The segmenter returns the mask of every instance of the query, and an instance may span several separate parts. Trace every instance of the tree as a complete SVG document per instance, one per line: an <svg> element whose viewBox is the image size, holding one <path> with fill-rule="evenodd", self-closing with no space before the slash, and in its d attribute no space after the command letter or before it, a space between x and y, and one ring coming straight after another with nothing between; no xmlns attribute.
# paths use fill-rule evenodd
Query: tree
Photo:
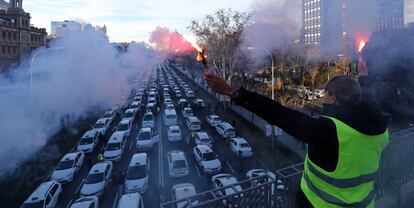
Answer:
<svg viewBox="0 0 414 208"><path fill-rule="evenodd" d="M340 58L335 61L336 71L342 71L344 75L348 75L349 73L349 65L350 63L349 58L343 57Z"/></svg>
<svg viewBox="0 0 414 208"><path fill-rule="evenodd" d="M307 71L309 75L310 80L312 88L313 89L315 89L315 86L316 78L319 73L319 66L309 66L311 67L307 67Z"/></svg>
<svg viewBox="0 0 414 208"><path fill-rule="evenodd" d="M230 9L220 9L212 14L207 15L202 21L193 20L188 28L199 38L201 43L205 46L207 55L211 70L219 76L226 80L230 84L234 76L240 68L239 51L239 47L242 42L243 31L249 23L250 17L249 13L234 11Z"/></svg>

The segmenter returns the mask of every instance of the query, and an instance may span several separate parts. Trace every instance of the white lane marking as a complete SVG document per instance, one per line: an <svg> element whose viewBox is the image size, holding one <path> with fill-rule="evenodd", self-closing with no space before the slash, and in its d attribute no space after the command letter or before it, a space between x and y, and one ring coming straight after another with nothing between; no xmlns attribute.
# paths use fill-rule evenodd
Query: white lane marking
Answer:
<svg viewBox="0 0 414 208"><path fill-rule="evenodd" d="M159 141L159 170L160 184L162 188L164 188L163 173L163 167L162 148L162 133L161 124L161 120L162 119L158 118L158 125Z"/></svg>
<svg viewBox="0 0 414 208"><path fill-rule="evenodd" d="M189 143L189 134L186 138L186 141L188 145Z"/></svg>
<svg viewBox="0 0 414 208"><path fill-rule="evenodd" d="M234 174L235 172L234 170L228 161L226 159L226 162L229 167Z"/></svg>
<svg viewBox="0 0 414 208"><path fill-rule="evenodd" d="M196 169L198 174L200 178L202 177L199 169L197 163L196 165Z"/></svg>
<svg viewBox="0 0 414 208"><path fill-rule="evenodd" d="M116 204L117 204L119 192L116 193L116 194L112 208L115 208Z"/></svg>
<svg viewBox="0 0 414 208"><path fill-rule="evenodd" d="M135 142L131 142L131 144L129 150L132 151L132 147L134 143Z"/></svg>
<svg viewBox="0 0 414 208"><path fill-rule="evenodd" d="M71 199L67 205L66 208L69 208L72 203L73 199Z"/></svg>
<svg viewBox="0 0 414 208"><path fill-rule="evenodd" d="M80 189L82 186L85 180L86 179L83 179L76 190L75 194L77 194L80 190Z"/></svg>

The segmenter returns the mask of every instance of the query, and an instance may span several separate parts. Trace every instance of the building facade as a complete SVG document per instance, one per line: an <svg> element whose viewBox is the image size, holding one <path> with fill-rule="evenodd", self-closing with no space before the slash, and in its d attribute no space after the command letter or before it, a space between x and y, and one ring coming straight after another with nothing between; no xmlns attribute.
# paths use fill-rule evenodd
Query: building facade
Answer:
<svg viewBox="0 0 414 208"><path fill-rule="evenodd" d="M31 26L30 21L30 14L25 12L23 9L23 0L10 0L9 7L5 10L0 10L0 70L3 70L12 64L27 56L34 50L39 47L46 45L46 38L47 36L46 29L42 28L38 28Z"/></svg>
<svg viewBox="0 0 414 208"><path fill-rule="evenodd" d="M302 38L303 42L313 53L317 53L320 56L328 56L343 54L352 54L356 52L360 43L368 41L372 33L379 30L390 29L396 29L404 27L404 0L310 0L303 0L302 14L303 18Z"/></svg>
<svg viewBox="0 0 414 208"><path fill-rule="evenodd" d="M378 17L376 25L376 31L385 30L395 29L399 29L404 28L404 0L377 0L378 4Z"/></svg>
<svg viewBox="0 0 414 208"><path fill-rule="evenodd" d="M72 20L66 20L62 21L52 21L51 24L51 36L55 38L60 37L65 34L69 32L91 31L97 31L102 32L106 37L106 31L107 29L105 25L102 27L98 26L94 27L90 24Z"/></svg>

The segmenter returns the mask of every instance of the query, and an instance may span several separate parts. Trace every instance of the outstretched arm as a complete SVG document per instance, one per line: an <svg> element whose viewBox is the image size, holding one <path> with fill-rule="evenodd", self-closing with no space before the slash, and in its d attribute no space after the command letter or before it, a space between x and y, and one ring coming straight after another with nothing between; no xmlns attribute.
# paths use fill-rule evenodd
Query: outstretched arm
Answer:
<svg viewBox="0 0 414 208"><path fill-rule="evenodd" d="M331 137L336 132L334 124L328 119L322 117L320 118L314 118L304 113L283 106L278 102L256 93L250 92L240 87L238 97L231 98L236 104L243 107L259 116L271 124L279 127L289 134L300 140L309 143L323 143L323 140ZM234 88L227 84L225 81L213 74L205 74L205 78L209 87L218 93L230 96L230 95Z"/></svg>

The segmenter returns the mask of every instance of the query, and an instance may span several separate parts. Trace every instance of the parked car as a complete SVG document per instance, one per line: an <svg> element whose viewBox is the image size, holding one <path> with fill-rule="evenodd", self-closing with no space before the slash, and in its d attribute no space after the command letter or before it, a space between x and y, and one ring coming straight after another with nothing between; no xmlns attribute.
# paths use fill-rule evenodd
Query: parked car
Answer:
<svg viewBox="0 0 414 208"><path fill-rule="evenodd" d="M215 126L216 128L217 133L221 135L224 138L232 138L236 137L236 132L233 126L226 122L221 122L223 123L220 123Z"/></svg>
<svg viewBox="0 0 414 208"><path fill-rule="evenodd" d="M192 117L187 117L186 120L186 125L190 132L191 131L197 131L201 130L201 123L199 119L197 117L191 116Z"/></svg>
<svg viewBox="0 0 414 208"><path fill-rule="evenodd" d="M189 173L189 169L187 160L183 151L174 150L167 153L167 158L169 170L169 173L170 177L180 177L187 176Z"/></svg>
<svg viewBox="0 0 414 208"><path fill-rule="evenodd" d="M132 122L130 123L134 123L136 114L136 111L133 109L127 109L123 115L122 120L128 120Z"/></svg>
<svg viewBox="0 0 414 208"><path fill-rule="evenodd" d="M193 184L189 183L183 183L181 184L177 184L172 187L171 194L172 200L175 201L191 197L197 194L196 190ZM189 204L187 200L185 201L177 202L175 205L175 207L180 208L184 208L189 207ZM199 203L199 201L197 200L191 202L191 206L192 204L193 206Z"/></svg>
<svg viewBox="0 0 414 208"><path fill-rule="evenodd" d="M186 93L186 97L190 98L194 98L195 96L195 95L194 91L191 90L187 90Z"/></svg>
<svg viewBox="0 0 414 208"><path fill-rule="evenodd" d="M177 124L177 115L175 110L165 110L164 118L164 122L166 126L178 125Z"/></svg>
<svg viewBox="0 0 414 208"><path fill-rule="evenodd" d="M82 166L84 160L85 154L81 151L77 152L69 153L65 155L64 155L55 168L51 176L51 180L53 180L57 181L61 183L67 183L72 181Z"/></svg>
<svg viewBox="0 0 414 208"><path fill-rule="evenodd" d="M168 140L171 141L181 141L182 137L182 136L179 126L169 126L167 132L168 136Z"/></svg>
<svg viewBox="0 0 414 208"><path fill-rule="evenodd" d="M127 138L129 138L132 126L132 122L129 120L121 120L116 128L115 127L116 132L121 132L125 133Z"/></svg>
<svg viewBox="0 0 414 208"><path fill-rule="evenodd" d="M103 116L102 117L102 118L110 120L109 121L110 126L114 120L115 121L117 114L115 111L108 111L106 112L105 112Z"/></svg>
<svg viewBox="0 0 414 208"><path fill-rule="evenodd" d="M219 116L217 115L210 115L206 117L207 122L210 126L214 127L218 124L222 122Z"/></svg>
<svg viewBox="0 0 414 208"><path fill-rule="evenodd" d="M193 104L196 106L204 108L206 106L204 102L204 100L200 99L194 99Z"/></svg>
<svg viewBox="0 0 414 208"><path fill-rule="evenodd" d="M102 135L100 136L104 136L109 128L110 126L110 120L108 119L100 118L102 119L98 119L96 123L94 124L93 129L97 131Z"/></svg>
<svg viewBox="0 0 414 208"><path fill-rule="evenodd" d="M197 132L194 137L194 141L196 145L205 145L211 148L212 148L212 140L210 136L209 136L207 132Z"/></svg>
<svg viewBox="0 0 414 208"><path fill-rule="evenodd" d="M144 208L143 200L142 196L138 193L130 193L122 195L119 201L118 206L117 208Z"/></svg>
<svg viewBox="0 0 414 208"><path fill-rule="evenodd" d="M175 112L175 108L174 104L169 104L167 105L166 106L166 110L174 110Z"/></svg>
<svg viewBox="0 0 414 208"><path fill-rule="evenodd" d="M135 113L139 112L139 111L141 107L141 101L139 100L140 101L136 101L132 102L129 108L130 109L134 110Z"/></svg>
<svg viewBox="0 0 414 208"><path fill-rule="evenodd" d="M213 176L211 180L215 189L224 187L232 185L234 186L226 188L216 192L216 193L219 197L224 196L228 196L243 191L242 187L240 185L233 185L239 183L238 182L237 179L233 176L229 174L218 174ZM228 198L229 199L224 199L222 200L223 204L227 207L238 207L240 206L241 198L243 198L243 194L241 194Z"/></svg>
<svg viewBox="0 0 414 208"><path fill-rule="evenodd" d="M182 114L184 118L187 118L193 116L193 112L191 108L185 107L187 108L183 108L182 110Z"/></svg>
<svg viewBox="0 0 414 208"><path fill-rule="evenodd" d="M90 196L88 197L82 197L76 200L70 207L71 208L99 208L99 201L97 197L95 196Z"/></svg>
<svg viewBox="0 0 414 208"><path fill-rule="evenodd" d="M117 161L121 160L123 153L123 151L126 145L127 138L125 133L123 132L114 132L108 141L104 149L104 150L103 156L106 160Z"/></svg>
<svg viewBox="0 0 414 208"><path fill-rule="evenodd" d="M78 151L82 151L86 153L90 153L93 152L93 151L98 144L99 142L99 132L96 130L88 130L88 131L84 133L84 134L81 138L78 143L77 149Z"/></svg>
<svg viewBox="0 0 414 208"><path fill-rule="evenodd" d="M25 201L20 208L53 208L57 206L58 200L59 197L62 192L62 188L60 183L56 181L49 181L43 183L39 185Z"/></svg>
<svg viewBox="0 0 414 208"><path fill-rule="evenodd" d="M152 148L154 144L158 142L159 138L159 135L154 136L151 128L145 127L143 128L141 128L138 134L136 141L136 146L139 151L144 151Z"/></svg>
<svg viewBox="0 0 414 208"><path fill-rule="evenodd" d="M144 114L142 123L142 127L145 128L154 128L155 124L153 113L149 112L148 112Z"/></svg>
<svg viewBox="0 0 414 208"><path fill-rule="evenodd" d="M94 165L89 172L89 173L86 178L80 192L80 196L82 197L91 196L98 196L96 197L102 196L105 188L109 181L111 180L113 168L113 165L111 161L103 161Z"/></svg>
<svg viewBox="0 0 414 208"><path fill-rule="evenodd" d="M234 154L235 153L237 156L238 157L250 157L254 154L253 153L252 149L245 139L240 137L235 137L237 138L232 138L230 141L230 148Z"/></svg>
<svg viewBox="0 0 414 208"><path fill-rule="evenodd" d="M127 174L124 187L124 191L127 193L137 192L142 193L146 192L148 188L149 179L150 163L149 157L148 157L147 153L138 153L133 155L128 167Z"/></svg>
<svg viewBox="0 0 414 208"><path fill-rule="evenodd" d="M198 146L194 147L193 152L195 159L198 164L206 174L213 174L221 172L221 163L218 158L218 157L213 151L211 148L205 145L196 145Z"/></svg>

